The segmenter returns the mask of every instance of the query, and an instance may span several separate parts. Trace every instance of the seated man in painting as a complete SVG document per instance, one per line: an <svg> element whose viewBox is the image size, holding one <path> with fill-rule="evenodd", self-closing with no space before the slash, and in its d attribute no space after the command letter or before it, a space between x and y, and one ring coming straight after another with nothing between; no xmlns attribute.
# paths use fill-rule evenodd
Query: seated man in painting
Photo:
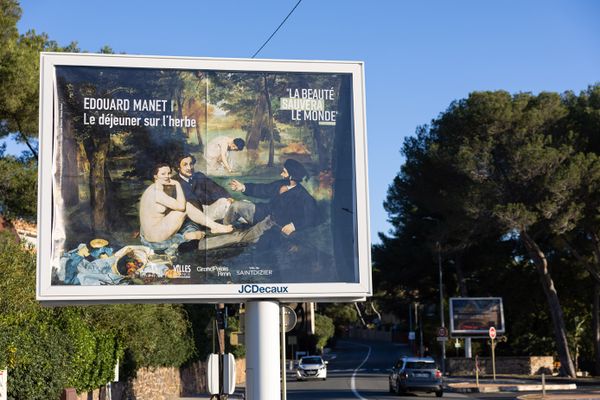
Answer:
<svg viewBox="0 0 600 400"><path fill-rule="evenodd" d="M232 205L224 221L226 223L237 220L241 217L250 224L262 224L261 236L265 232L270 231L268 240L261 239L262 242L271 246L278 245L282 237L289 237L296 232L317 225L320 219L316 201L301 184L308 174L304 166L299 162L293 159L287 159L284 164L281 174L282 179L267 184L257 183L242 183L236 180L229 182L232 190L243 193L247 196L268 200L268 202L246 203L250 205L243 208L238 208L238 202Z"/></svg>
<svg viewBox="0 0 600 400"><path fill-rule="evenodd" d="M175 253L178 245L186 241L203 238L205 233L199 230L200 225L207 227L213 234L228 233L234 230L232 226L218 223L203 211L186 200L181 183L171 178L171 167L167 164L157 164L153 171L153 182L144 192L140 200L140 230L141 240L143 244L157 250L165 249ZM195 223L194 227L183 223L188 219Z"/></svg>
<svg viewBox="0 0 600 400"><path fill-rule="evenodd" d="M183 153L178 155L174 161L178 172L172 179L180 183L185 197L186 201L198 209L203 211L208 217L214 220L222 220L233 201L230 196L227 190L201 172L195 170L196 160L194 156L188 153Z"/></svg>

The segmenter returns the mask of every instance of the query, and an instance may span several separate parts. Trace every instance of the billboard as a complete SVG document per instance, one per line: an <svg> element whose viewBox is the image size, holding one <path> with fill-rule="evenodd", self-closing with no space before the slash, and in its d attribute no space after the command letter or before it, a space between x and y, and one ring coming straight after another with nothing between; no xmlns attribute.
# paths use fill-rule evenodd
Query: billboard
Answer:
<svg viewBox="0 0 600 400"><path fill-rule="evenodd" d="M218 59L53 53L41 54L38 282L37 299L54 303L138 301L210 302L259 298L295 300L310 299L356 300L371 294L371 281L363 63L343 62Z"/></svg>
<svg viewBox="0 0 600 400"><path fill-rule="evenodd" d="M450 298L450 332L451 336L465 336L470 337L483 336L487 337L489 333L489 328L494 327L498 334L505 334L505 328L502 298L496 297L487 298L479 297L477 298Z"/></svg>

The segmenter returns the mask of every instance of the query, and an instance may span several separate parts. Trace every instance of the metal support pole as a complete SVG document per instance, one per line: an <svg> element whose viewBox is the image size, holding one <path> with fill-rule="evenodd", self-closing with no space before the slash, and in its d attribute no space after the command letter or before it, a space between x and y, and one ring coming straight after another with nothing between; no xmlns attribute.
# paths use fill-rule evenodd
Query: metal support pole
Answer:
<svg viewBox="0 0 600 400"><path fill-rule="evenodd" d="M409 318L409 345L410 351L415 352L415 347L416 349L415 342L416 342L414 337L411 340L410 335L412 332L414 336L413 325L412 307L412 303L409 303L409 308L408 312Z"/></svg>
<svg viewBox="0 0 600 400"><path fill-rule="evenodd" d="M545 376L544 372L543 374L542 372L542 399L545 399L546 393Z"/></svg>
<svg viewBox="0 0 600 400"><path fill-rule="evenodd" d="M217 321L216 316L213 320L212 327L212 352L213 354L216 353L216 349L217 333L218 332L217 325Z"/></svg>
<svg viewBox="0 0 600 400"><path fill-rule="evenodd" d="M493 381L496 381L496 374L495 355L495 341L492 337L491 341L492 359L493 377Z"/></svg>
<svg viewBox="0 0 600 400"><path fill-rule="evenodd" d="M418 349L418 341L416 335L416 331L419 330L418 323L419 319L418 318L418 303L415 303L414 306L414 325L415 333L414 348L414 352L416 353Z"/></svg>
<svg viewBox="0 0 600 400"><path fill-rule="evenodd" d="M438 255L439 283L440 301L440 317L441 327L444 328L445 326L444 310L443 301L443 282L442 269L441 250L441 246L439 242L436 242L437 251ZM442 374L445 375L446 351L445 341L441 341L442 359Z"/></svg>
<svg viewBox="0 0 600 400"><path fill-rule="evenodd" d="M476 356L475 359L475 366L476 382L476 386L479 390L479 363L478 356Z"/></svg>
<svg viewBox="0 0 600 400"><path fill-rule="evenodd" d="M465 338L465 358L472 358L472 340L469 336L469 338Z"/></svg>
<svg viewBox="0 0 600 400"><path fill-rule="evenodd" d="M287 393L286 370L286 343L285 338L286 330L284 316L284 308L280 307L281 311L280 312L280 319L281 341L281 375L282 389L282 393L281 400L287 400Z"/></svg>
<svg viewBox="0 0 600 400"><path fill-rule="evenodd" d="M217 312L218 343L219 345L219 394L217 399L226 398L224 383L224 364L225 342L225 327L226 323L225 318L226 318L225 307L224 303L219 303L216 308Z"/></svg>
<svg viewBox="0 0 600 400"><path fill-rule="evenodd" d="M418 316L420 336L420 357L423 357L424 355L423 335L422 315L422 311ZM419 304L417 304L417 309L419 306Z"/></svg>
<svg viewBox="0 0 600 400"><path fill-rule="evenodd" d="M246 341L247 357L246 380L246 400L280 400L281 388L280 379L280 362L278 350L280 345L279 328L279 304L275 301L249 301L246 305Z"/></svg>
<svg viewBox="0 0 600 400"><path fill-rule="evenodd" d="M313 302L309 302L308 305L309 305L310 321L310 334L313 335L315 334L315 309L314 307L315 303Z"/></svg>

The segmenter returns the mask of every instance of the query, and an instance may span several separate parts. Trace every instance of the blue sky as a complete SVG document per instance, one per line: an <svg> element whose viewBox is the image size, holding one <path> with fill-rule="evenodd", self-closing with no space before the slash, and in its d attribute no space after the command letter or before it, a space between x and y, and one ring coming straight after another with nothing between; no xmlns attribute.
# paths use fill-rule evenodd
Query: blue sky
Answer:
<svg viewBox="0 0 600 400"><path fill-rule="evenodd" d="M372 241L377 242L377 232L387 232L390 227L382 205L389 185L403 163L400 151L404 138L413 134L417 126L429 123L454 100L466 97L471 91L504 89L510 92L572 91L579 92L600 79L600 1L586 1L407 1L303 0L292 16L256 58L339 60L360 60L365 62ZM76 40L82 50L93 52L108 44L117 52L157 55L246 58L254 53L295 5L297 0L213 1L196 0L164 2L135 0L124 1L29 0L20 2L24 13L18 27L22 33L30 29L46 33L62 46ZM11 144L9 151L16 152L18 148Z"/></svg>

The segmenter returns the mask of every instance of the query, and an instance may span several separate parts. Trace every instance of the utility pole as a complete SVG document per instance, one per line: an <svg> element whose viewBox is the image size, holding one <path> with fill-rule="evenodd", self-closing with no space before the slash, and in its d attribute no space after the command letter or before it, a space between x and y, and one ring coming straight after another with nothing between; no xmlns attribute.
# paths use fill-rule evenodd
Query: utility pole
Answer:
<svg viewBox="0 0 600 400"><path fill-rule="evenodd" d="M424 352L423 337L422 313L423 312L419 313L420 304L416 302L415 307L415 325L418 326L420 339L419 348L419 357L423 357Z"/></svg>
<svg viewBox="0 0 600 400"><path fill-rule="evenodd" d="M439 281L440 303L440 317L441 327L445 328L444 308L443 303L443 282L442 269L441 248L440 241L436 241L436 245L438 256ZM442 374L445 375L445 370L446 350L445 341L440 341L441 345L442 355Z"/></svg>
<svg viewBox="0 0 600 400"><path fill-rule="evenodd" d="M445 328L444 308L443 303L443 281L442 270L441 249L441 245L439 239L436 243L436 247L438 259L439 281L440 308L440 320L441 328ZM442 370L442 374L445 374L446 344L444 340L440 341L442 353L442 360L441 364ZM422 218L423 220L427 220L435 222L439 226L441 221L433 217L427 216Z"/></svg>
<svg viewBox="0 0 600 400"><path fill-rule="evenodd" d="M415 342L416 343L414 335L415 335L414 331L413 330L413 324L412 307L412 303L409 303L409 307L408 311L409 317L409 344L411 351L415 352L416 348Z"/></svg>
<svg viewBox="0 0 600 400"><path fill-rule="evenodd" d="M225 353L225 330L227 322L226 320L227 316L225 305L222 303L217 304L217 312L218 334L218 339L219 351L218 351L221 355Z"/></svg>
<svg viewBox="0 0 600 400"><path fill-rule="evenodd" d="M217 399L227 399L227 395L225 394L224 379L224 369L223 371L224 364L225 342L225 329L227 325L227 313L226 309L225 304L219 303L216 308L217 314L218 341L219 347L219 391L220 393L217 397Z"/></svg>

